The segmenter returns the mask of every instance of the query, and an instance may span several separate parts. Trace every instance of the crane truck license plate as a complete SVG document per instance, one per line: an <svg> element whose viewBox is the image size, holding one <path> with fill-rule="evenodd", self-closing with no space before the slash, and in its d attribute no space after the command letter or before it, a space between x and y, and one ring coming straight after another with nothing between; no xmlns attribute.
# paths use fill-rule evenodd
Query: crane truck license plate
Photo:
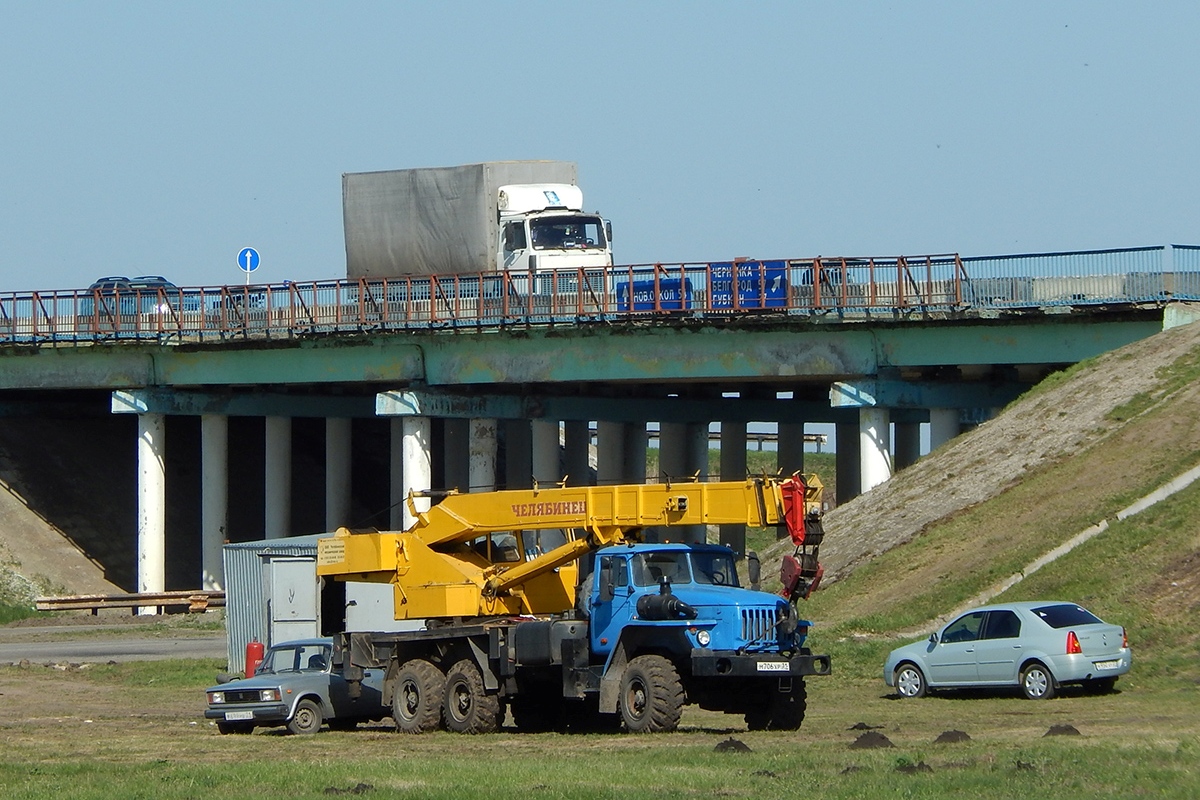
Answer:
<svg viewBox="0 0 1200 800"><path fill-rule="evenodd" d="M757 662L757 672L790 672L790 663L782 661L768 661L766 662Z"/></svg>

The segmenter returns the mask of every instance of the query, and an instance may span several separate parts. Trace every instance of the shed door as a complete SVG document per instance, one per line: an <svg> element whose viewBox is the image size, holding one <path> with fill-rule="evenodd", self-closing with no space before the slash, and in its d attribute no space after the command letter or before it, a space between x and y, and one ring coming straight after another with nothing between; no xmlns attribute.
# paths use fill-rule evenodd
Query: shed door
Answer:
<svg viewBox="0 0 1200 800"><path fill-rule="evenodd" d="M319 633L317 578L315 572L315 559L311 557L274 557L268 559L266 572L268 585L266 589L270 623L269 644L292 640L317 637Z"/></svg>

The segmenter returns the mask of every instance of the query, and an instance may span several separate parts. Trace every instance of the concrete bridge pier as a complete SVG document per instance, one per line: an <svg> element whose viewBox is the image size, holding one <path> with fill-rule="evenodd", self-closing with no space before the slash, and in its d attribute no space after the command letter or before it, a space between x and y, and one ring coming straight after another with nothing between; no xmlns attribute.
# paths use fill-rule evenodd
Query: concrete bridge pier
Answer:
<svg viewBox="0 0 1200 800"><path fill-rule="evenodd" d="M432 488L432 421L429 417L413 416L402 416L392 421L391 449L391 493L393 529L406 530L417 522L416 517L408 507L407 498L410 491L427 491ZM430 509L430 497L417 497L414 503L419 514Z"/></svg>
<svg viewBox="0 0 1200 800"><path fill-rule="evenodd" d="M220 590L224 588L224 581L222 548L226 538L228 521L228 417L216 414L201 415L201 551L202 588L206 590Z"/></svg>
<svg viewBox="0 0 1200 800"><path fill-rule="evenodd" d="M350 524L352 445L352 420L348 418L332 418L325 419L325 530L329 532Z"/></svg>
<svg viewBox="0 0 1200 800"><path fill-rule="evenodd" d="M532 420L528 422L531 436L531 454L532 476L538 485L546 486L556 485L562 478L562 472L560 468L560 425L558 421Z"/></svg>
<svg viewBox="0 0 1200 800"><path fill-rule="evenodd" d="M720 478L724 481L732 481L745 479L747 472L747 423L743 421L722 421L720 429ZM746 524L721 524L719 528L719 543L731 548L739 558L746 554Z"/></svg>
<svg viewBox="0 0 1200 800"><path fill-rule="evenodd" d="M138 551L137 568L138 592L161 592L165 590L165 503L166 495L165 446L165 415L154 413L138 414ZM138 608L138 615L156 614L158 608L151 606Z"/></svg>
<svg viewBox="0 0 1200 800"><path fill-rule="evenodd" d="M888 409L876 406L861 408L859 412L859 431L861 478L861 491L865 492L883 483L891 477L892 470L890 418Z"/></svg>
<svg viewBox="0 0 1200 800"><path fill-rule="evenodd" d="M590 462L590 435L589 420L572 420L563 421L563 440L567 481L568 486L587 486L593 483Z"/></svg>
<svg viewBox="0 0 1200 800"><path fill-rule="evenodd" d="M265 515L264 524L265 538L271 539L287 537L291 532L291 515L292 443L291 439L292 427L291 417L269 416L265 418Z"/></svg>
<svg viewBox="0 0 1200 800"><path fill-rule="evenodd" d="M708 476L708 424L693 422L682 423L660 422L659 480L690 480L694 477L703 480ZM695 525L671 529L670 539L691 543L704 543L707 537L706 525Z"/></svg>
<svg viewBox="0 0 1200 800"><path fill-rule="evenodd" d="M496 467L498 448L498 420L491 418L474 418L469 421L468 485L470 492L479 492L494 491L496 487Z"/></svg>
<svg viewBox="0 0 1200 800"><path fill-rule="evenodd" d="M894 422L894 459L895 469L898 471L914 464L920 458L920 423L914 422Z"/></svg>
<svg viewBox="0 0 1200 800"><path fill-rule="evenodd" d="M961 433L961 411L956 408L933 408L929 410L930 422L930 451L934 450L957 436Z"/></svg>

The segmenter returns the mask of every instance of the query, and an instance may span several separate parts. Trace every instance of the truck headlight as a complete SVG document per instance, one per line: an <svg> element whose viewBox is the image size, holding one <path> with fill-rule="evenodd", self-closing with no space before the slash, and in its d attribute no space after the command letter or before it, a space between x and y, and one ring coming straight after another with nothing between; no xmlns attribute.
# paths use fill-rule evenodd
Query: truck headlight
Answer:
<svg viewBox="0 0 1200 800"><path fill-rule="evenodd" d="M700 630L696 635L696 640L700 647L708 647L711 640L711 633L707 630Z"/></svg>
<svg viewBox="0 0 1200 800"><path fill-rule="evenodd" d="M208 700L209 704L223 704L225 701L225 696L223 691L208 692Z"/></svg>

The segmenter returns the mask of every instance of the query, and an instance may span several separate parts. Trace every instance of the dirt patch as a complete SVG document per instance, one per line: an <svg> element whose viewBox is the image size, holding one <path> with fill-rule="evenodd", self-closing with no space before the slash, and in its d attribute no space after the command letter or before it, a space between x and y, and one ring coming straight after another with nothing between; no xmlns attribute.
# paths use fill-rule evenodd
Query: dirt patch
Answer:
<svg viewBox="0 0 1200 800"><path fill-rule="evenodd" d="M952 743L957 743L970 741L971 737L966 732L959 730L948 730L940 734L934 741L935 744Z"/></svg>
<svg viewBox="0 0 1200 800"><path fill-rule="evenodd" d="M851 749L865 749L892 748L894 745L889 738L885 735L876 731L871 731L861 735L850 745Z"/></svg>
<svg viewBox="0 0 1200 800"><path fill-rule="evenodd" d="M1045 737L1056 736L1081 736L1080 731L1071 724L1053 724L1044 735Z"/></svg>

